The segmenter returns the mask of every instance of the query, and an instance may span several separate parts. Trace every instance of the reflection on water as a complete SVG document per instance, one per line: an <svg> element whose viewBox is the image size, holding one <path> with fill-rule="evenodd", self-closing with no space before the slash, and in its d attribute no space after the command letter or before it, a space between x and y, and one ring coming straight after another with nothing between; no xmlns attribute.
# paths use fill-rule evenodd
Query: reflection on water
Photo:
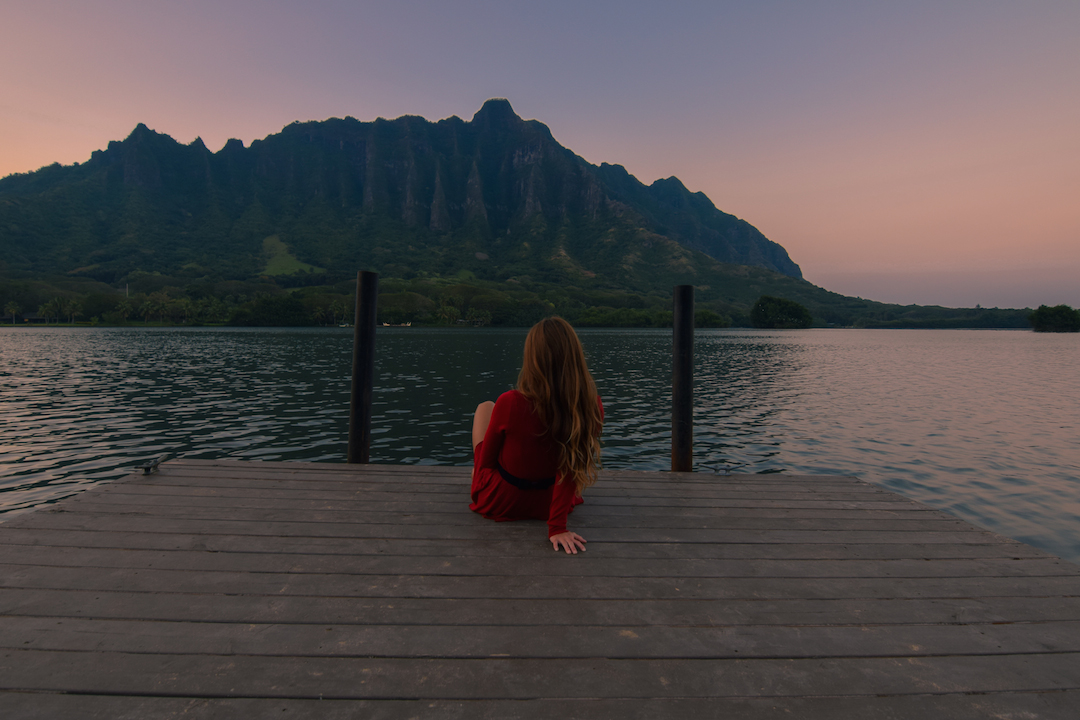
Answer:
<svg viewBox="0 0 1080 720"><path fill-rule="evenodd" d="M699 331L696 348L695 468L710 471L852 474L1074 560L1080 560L1080 385L1074 377L1080 337L1015 332L814 330L797 332ZM135 465L167 451L183 457L343 462L347 435L351 333L345 330L170 330L21 328L0 333L0 511L16 511L59 499L83 487L122 476ZM379 330L372 453L375 463L469 464L469 420L475 405L510 388L516 377L525 330L417 329ZM670 464L670 330L586 330L581 333L605 404L604 465L610 468L667 469Z"/></svg>

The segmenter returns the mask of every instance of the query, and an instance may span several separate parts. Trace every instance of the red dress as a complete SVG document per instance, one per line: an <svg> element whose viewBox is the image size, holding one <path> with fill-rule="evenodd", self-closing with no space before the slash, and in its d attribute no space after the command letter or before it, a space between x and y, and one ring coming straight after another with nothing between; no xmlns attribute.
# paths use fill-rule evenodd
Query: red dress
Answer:
<svg viewBox="0 0 1080 720"><path fill-rule="evenodd" d="M573 478L559 478L557 472L558 446L546 433L529 400L515 389L500 396L496 402L484 439L475 449L470 509L490 519L501 521L524 519L547 519L550 537L565 532L567 517L575 505L583 502ZM544 484L554 477L556 482L540 489L525 489L517 485Z"/></svg>

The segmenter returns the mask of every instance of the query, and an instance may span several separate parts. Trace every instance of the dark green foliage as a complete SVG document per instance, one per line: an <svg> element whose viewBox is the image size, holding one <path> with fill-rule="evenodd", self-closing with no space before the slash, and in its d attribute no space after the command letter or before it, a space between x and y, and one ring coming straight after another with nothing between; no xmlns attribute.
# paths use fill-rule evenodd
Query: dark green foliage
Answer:
<svg viewBox="0 0 1080 720"><path fill-rule="evenodd" d="M787 299L763 295L753 306L750 313L751 322L755 328L780 329L802 329L810 327L812 318L808 310L798 303Z"/></svg>
<svg viewBox="0 0 1080 720"><path fill-rule="evenodd" d="M900 306L875 303L867 303L865 312L856 317L854 321L846 324L861 328L894 329L1021 328L1028 327L1029 310L1024 309L945 308L938 306Z"/></svg>
<svg viewBox="0 0 1080 720"><path fill-rule="evenodd" d="M80 300L82 322L220 323L235 315L234 322L337 325L351 317L356 269L376 270L381 276L381 322L447 322L451 316L483 325L528 325L553 312L591 324L667 325L673 285L694 284L699 309L748 327L751 307L761 295L781 296L806 307L821 325L880 327L1025 327L1027 312L905 307L840 296L808 283L784 250L745 222L719 211L703 193L691 193L674 177L645 186L617 165L593 166L557 143L543 123L521 120L506 101L488 101L469 123L455 117L433 123L414 116L366 123L350 118L293 124L247 148L237 140L212 154L199 139L185 146L142 125L83 164L0 178L0 302L16 301L25 313L55 299ZM287 288L304 310L255 300L280 296ZM133 307L129 313L116 304L126 291ZM698 325L719 326L725 323L705 314ZM286 317L270 319L270 309L280 308Z"/></svg>
<svg viewBox="0 0 1080 720"><path fill-rule="evenodd" d="M647 187L626 174L592 166L556 142L544 124L520 119L505 101L489 101L469 123L455 117L435 123L414 117L363 123L351 118L293 124L247 148L235 140L213 154L198 140L185 146L140 124L123 142L114 142L81 165L50 168L0 179L0 227L7 270L32 273L62 272L116 284L140 274L160 274L177 288L203 277L247 279L264 272L281 273L283 256L300 268L372 268L387 276L454 275L465 270L477 279L500 280L525 275L538 282L560 283L569 278L597 278L597 284L641 290L668 280L664 275L692 273L692 264L670 256L672 247L694 247L730 263L750 263L798 277L800 272L784 251L745 223L725 214L672 179ZM278 277L283 288L332 282L317 272ZM267 238L277 250L268 254Z"/></svg>
<svg viewBox="0 0 1080 720"><path fill-rule="evenodd" d="M261 297L244 305L236 310L229 321L229 325L244 326L286 326L291 327L311 325L316 323L299 298L292 295L280 295L271 297Z"/></svg>
<svg viewBox="0 0 1080 720"><path fill-rule="evenodd" d="M723 328L730 327L731 323L731 318L707 309L703 309L695 311L695 327L702 328Z"/></svg>
<svg viewBox="0 0 1080 720"><path fill-rule="evenodd" d="M1029 314L1029 321L1036 332L1080 332L1080 310L1073 309L1067 305L1062 304L1051 307L1043 305Z"/></svg>
<svg viewBox="0 0 1080 720"><path fill-rule="evenodd" d="M82 301L83 312L86 317L91 318L102 316L115 310L125 298L122 294L113 292L109 293L102 293L101 292L88 294Z"/></svg>
<svg viewBox="0 0 1080 720"><path fill-rule="evenodd" d="M658 180L649 186L644 186L621 166L603 163L596 171L606 184L612 197L633 207L644 217L656 232L725 262L747 265L766 267L792 277L801 278L801 271L781 246L768 240L758 230L748 223L718 210L704 193L692 193L675 177Z"/></svg>
<svg viewBox="0 0 1080 720"><path fill-rule="evenodd" d="M599 307L592 307L580 312L571 314L568 319L575 325L582 327L672 327L672 311L650 311L642 309Z"/></svg>
<svg viewBox="0 0 1080 720"><path fill-rule="evenodd" d="M526 326L547 314L560 314L577 325L671 327L671 289L645 293L538 282L525 277L508 282L428 276L409 279L389 277L380 278L379 322L441 323L435 314L444 306L454 307L460 318L470 323ZM132 283L130 297L103 284L83 279L56 279L49 281L0 281L0 303L17 302L24 315L57 298L79 300L83 311L76 321L115 324L141 323L216 324L226 322L239 308L245 308L236 322L255 323L259 315L254 314L255 299L282 295L282 289L271 281L198 281L177 287L182 278L145 274ZM836 325L870 327L1027 327L1028 310L964 309L888 305L832 294L801 281L753 276L744 284L735 273L724 286L698 286L696 320L697 327L750 327L750 303L741 299L755 288L775 286L811 300L815 315L823 309ZM300 324L334 325L351 321L356 281L348 280L332 285L296 288L290 294L302 303L305 315L291 320ZM283 320L275 320L270 324L290 324Z"/></svg>
<svg viewBox="0 0 1080 720"><path fill-rule="evenodd" d="M9 301L4 304L4 312L10 316L12 325L15 325L18 316L21 311L21 307L15 301Z"/></svg>
<svg viewBox="0 0 1080 720"><path fill-rule="evenodd" d="M400 293L380 293L378 297L378 321L397 324L408 322L430 321L438 308L437 302L415 292L402 292Z"/></svg>

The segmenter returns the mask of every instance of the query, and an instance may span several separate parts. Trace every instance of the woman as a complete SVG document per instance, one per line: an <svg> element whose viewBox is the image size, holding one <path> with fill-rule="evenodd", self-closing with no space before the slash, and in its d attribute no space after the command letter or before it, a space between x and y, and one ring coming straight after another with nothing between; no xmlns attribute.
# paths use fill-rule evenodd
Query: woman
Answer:
<svg viewBox="0 0 1080 720"><path fill-rule="evenodd" d="M474 467L470 509L496 521L532 518L548 520L549 538L556 552L562 549L569 554L585 550L585 538L566 529L567 515L582 501L581 491L595 482L599 459L599 438L604 412L579 339L571 326L560 317L541 319L530 331L525 342L523 362L516 389L502 394L495 403L487 401L477 406L473 424Z"/></svg>

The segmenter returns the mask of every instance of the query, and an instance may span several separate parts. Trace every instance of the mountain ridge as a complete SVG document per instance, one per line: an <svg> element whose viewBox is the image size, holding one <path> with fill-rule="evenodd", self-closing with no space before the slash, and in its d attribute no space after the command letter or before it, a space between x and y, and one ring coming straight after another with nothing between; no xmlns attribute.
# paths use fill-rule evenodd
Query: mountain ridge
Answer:
<svg viewBox="0 0 1080 720"><path fill-rule="evenodd" d="M525 326L553 311L585 324L663 323L673 285L694 284L698 307L737 324L749 324L749 309L763 294L792 300L808 307L817 325L893 327L1019 327L1027 323L1020 311L958 310L891 305L836 294L807 282L786 251L747 222L719 210L705 194L690 192L675 176L644 185L618 164L592 165L557 142L543 122L520 119L506 100L488 100L468 122L456 116L433 122L414 115L363 122L350 117L294 123L248 146L232 138L215 154L198 138L185 145L140 123L123 141L113 141L82 163L0 178L0 301L30 308L76 302L87 319L120 317L129 291L146 320L168 316L187 322L304 323L340 320L359 268L380 272L380 303L394 320L451 318Z"/></svg>
<svg viewBox="0 0 1080 720"><path fill-rule="evenodd" d="M615 239L622 244L643 233L666 238L727 263L759 266L799 279L802 272L783 249L748 223L718 210L703 193L690 193L676 177L644 185L619 165L592 165L558 143L544 123L520 118L504 98L486 101L468 123L455 116L434 122L413 115L363 122L351 117L294 123L248 146L231 139L215 154L198 137L186 146L140 123L124 141L113 141L80 166L56 166L0 179L0 220L9 271L63 270L113 283L135 270L175 273L204 259L232 277L257 276L261 240L278 234L301 261L322 268L346 265L389 266L390 273L408 272L407 262L393 262L378 252L381 235L400 239L392 252L398 260L414 261L417 245L443 256L434 271L446 273L480 269L468 256L487 255L510 278L525 264L555 268L577 263L588 273L605 275L609 267L585 268L589 262L602 262L595 246ZM53 211L31 208L29 219L23 205L35 205L35 196ZM445 257L452 244L467 250L456 257ZM152 247L135 247L134 236L152 240ZM622 284L631 279L623 272L610 280Z"/></svg>

